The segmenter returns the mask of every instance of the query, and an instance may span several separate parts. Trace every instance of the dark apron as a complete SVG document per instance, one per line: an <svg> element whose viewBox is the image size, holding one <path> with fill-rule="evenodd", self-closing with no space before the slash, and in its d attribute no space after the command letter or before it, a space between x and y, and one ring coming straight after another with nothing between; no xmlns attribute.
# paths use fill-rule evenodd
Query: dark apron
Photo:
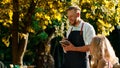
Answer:
<svg viewBox="0 0 120 68"><path fill-rule="evenodd" d="M71 51L67 51L69 52L65 53L64 58L64 63L62 67L63 68L89 68L88 60L89 62L88 57L86 52L85 52ZM83 24L80 31L71 31L68 37L68 39L73 45L77 47L82 46L86 45L85 44L83 38L83 31L82 33Z"/></svg>

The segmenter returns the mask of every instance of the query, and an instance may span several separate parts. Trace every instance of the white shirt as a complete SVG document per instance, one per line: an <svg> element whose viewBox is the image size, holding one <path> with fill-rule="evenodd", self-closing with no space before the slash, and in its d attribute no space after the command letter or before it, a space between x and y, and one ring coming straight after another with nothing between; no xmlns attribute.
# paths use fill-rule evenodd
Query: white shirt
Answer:
<svg viewBox="0 0 120 68"><path fill-rule="evenodd" d="M92 39L96 34L95 35L95 31L92 25L88 23L83 21L82 19L80 23L77 27L73 26L70 26L70 27L67 32L67 39L70 33L72 28L72 31L80 31L82 26L82 23L84 23L83 27L82 31L83 29L83 39L85 43L85 45L91 44L90 43Z"/></svg>

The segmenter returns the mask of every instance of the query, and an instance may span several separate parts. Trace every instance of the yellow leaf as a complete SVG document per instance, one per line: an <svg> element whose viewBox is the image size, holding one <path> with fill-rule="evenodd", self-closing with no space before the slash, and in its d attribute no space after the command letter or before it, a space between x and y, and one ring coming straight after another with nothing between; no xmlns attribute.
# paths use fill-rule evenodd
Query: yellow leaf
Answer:
<svg viewBox="0 0 120 68"><path fill-rule="evenodd" d="M8 23L12 24L12 20L8 20Z"/></svg>
<svg viewBox="0 0 120 68"><path fill-rule="evenodd" d="M115 29L113 25L110 29L110 33L111 32Z"/></svg>
<svg viewBox="0 0 120 68"><path fill-rule="evenodd" d="M54 7L52 6L54 5L50 4L50 8Z"/></svg>
<svg viewBox="0 0 120 68"><path fill-rule="evenodd" d="M11 20L12 20L13 12L12 10L9 10L9 14L8 12L10 19Z"/></svg>
<svg viewBox="0 0 120 68"><path fill-rule="evenodd" d="M73 3L78 2L80 1L78 0L72 0Z"/></svg>
<svg viewBox="0 0 120 68"><path fill-rule="evenodd" d="M45 21L45 25L48 25L48 21Z"/></svg>
<svg viewBox="0 0 120 68"><path fill-rule="evenodd" d="M48 28L44 25L42 27L42 29L46 30L44 29Z"/></svg>
<svg viewBox="0 0 120 68"><path fill-rule="evenodd" d="M9 47L10 41L9 43L9 38L11 37L4 37L3 36L2 41L5 45L7 47Z"/></svg>
<svg viewBox="0 0 120 68"><path fill-rule="evenodd" d="M110 35L109 34L109 31L102 31L102 34L106 36Z"/></svg>
<svg viewBox="0 0 120 68"><path fill-rule="evenodd" d="M0 22L3 22L3 20L0 20Z"/></svg>
<svg viewBox="0 0 120 68"><path fill-rule="evenodd" d="M12 24L12 21L10 20L6 20L3 24L3 26L10 27L10 24Z"/></svg>
<svg viewBox="0 0 120 68"><path fill-rule="evenodd" d="M119 17L115 17L116 22L119 23Z"/></svg>
<svg viewBox="0 0 120 68"><path fill-rule="evenodd" d="M61 15L60 13L57 13L53 16L59 21L60 21L62 16Z"/></svg>
<svg viewBox="0 0 120 68"><path fill-rule="evenodd" d="M105 25L103 20L99 19L98 18L98 22L102 24L101 25L105 26L103 25Z"/></svg>
<svg viewBox="0 0 120 68"><path fill-rule="evenodd" d="M36 18L40 18L44 15L42 13L38 13L38 11L35 15Z"/></svg>
<svg viewBox="0 0 120 68"><path fill-rule="evenodd" d="M5 3L10 3L12 1L10 0L2 0L2 2L0 3L7 4Z"/></svg>
<svg viewBox="0 0 120 68"><path fill-rule="evenodd" d="M82 12L87 12L86 8L85 10L84 8Z"/></svg>
<svg viewBox="0 0 120 68"><path fill-rule="evenodd" d="M47 15L45 15L45 18L48 20L50 20L50 17Z"/></svg>
<svg viewBox="0 0 120 68"><path fill-rule="evenodd" d="M33 28L29 27L28 26L27 30L32 33L34 33L35 32Z"/></svg>
<svg viewBox="0 0 120 68"><path fill-rule="evenodd" d="M29 29L29 32L34 33L36 32L32 29Z"/></svg>
<svg viewBox="0 0 120 68"><path fill-rule="evenodd" d="M86 18L89 18L90 17L90 13L86 13Z"/></svg>
<svg viewBox="0 0 120 68"><path fill-rule="evenodd" d="M22 13L21 12L20 17L23 17L25 15Z"/></svg>
<svg viewBox="0 0 120 68"><path fill-rule="evenodd" d="M94 11L97 7L98 6L91 6L91 10Z"/></svg>
<svg viewBox="0 0 120 68"><path fill-rule="evenodd" d="M56 9L52 9L53 12L56 13L57 13L57 10Z"/></svg>
<svg viewBox="0 0 120 68"><path fill-rule="evenodd" d="M105 25L105 27L112 27L112 25L111 24L106 22Z"/></svg>
<svg viewBox="0 0 120 68"><path fill-rule="evenodd" d="M101 15L98 16L101 18L103 18L103 16Z"/></svg>
<svg viewBox="0 0 120 68"><path fill-rule="evenodd" d="M61 8L60 7L59 12L63 12L63 9Z"/></svg>
<svg viewBox="0 0 120 68"><path fill-rule="evenodd" d="M49 24L53 24L52 23L49 19Z"/></svg>

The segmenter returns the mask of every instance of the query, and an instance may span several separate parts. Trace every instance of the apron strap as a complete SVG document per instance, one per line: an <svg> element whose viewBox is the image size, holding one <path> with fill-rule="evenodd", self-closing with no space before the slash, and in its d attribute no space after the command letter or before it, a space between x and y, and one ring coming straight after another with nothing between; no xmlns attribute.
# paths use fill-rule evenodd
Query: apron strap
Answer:
<svg viewBox="0 0 120 68"><path fill-rule="evenodd" d="M70 31L70 34L73 29L73 26Z"/></svg>
<svg viewBox="0 0 120 68"><path fill-rule="evenodd" d="M80 30L80 34L81 36L83 32L83 28L84 24L83 22Z"/></svg>
<svg viewBox="0 0 120 68"><path fill-rule="evenodd" d="M80 34L81 36L83 32L83 28L84 24L83 22L80 30ZM73 28L73 26L70 31L71 32Z"/></svg>

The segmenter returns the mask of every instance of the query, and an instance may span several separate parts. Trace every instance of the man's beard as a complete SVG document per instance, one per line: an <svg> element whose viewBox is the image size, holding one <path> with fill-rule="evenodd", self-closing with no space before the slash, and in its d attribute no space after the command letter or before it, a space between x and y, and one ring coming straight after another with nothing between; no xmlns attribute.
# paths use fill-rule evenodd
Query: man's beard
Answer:
<svg viewBox="0 0 120 68"><path fill-rule="evenodd" d="M71 25L75 26L77 23L77 19L73 21L75 22Z"/></svg>

